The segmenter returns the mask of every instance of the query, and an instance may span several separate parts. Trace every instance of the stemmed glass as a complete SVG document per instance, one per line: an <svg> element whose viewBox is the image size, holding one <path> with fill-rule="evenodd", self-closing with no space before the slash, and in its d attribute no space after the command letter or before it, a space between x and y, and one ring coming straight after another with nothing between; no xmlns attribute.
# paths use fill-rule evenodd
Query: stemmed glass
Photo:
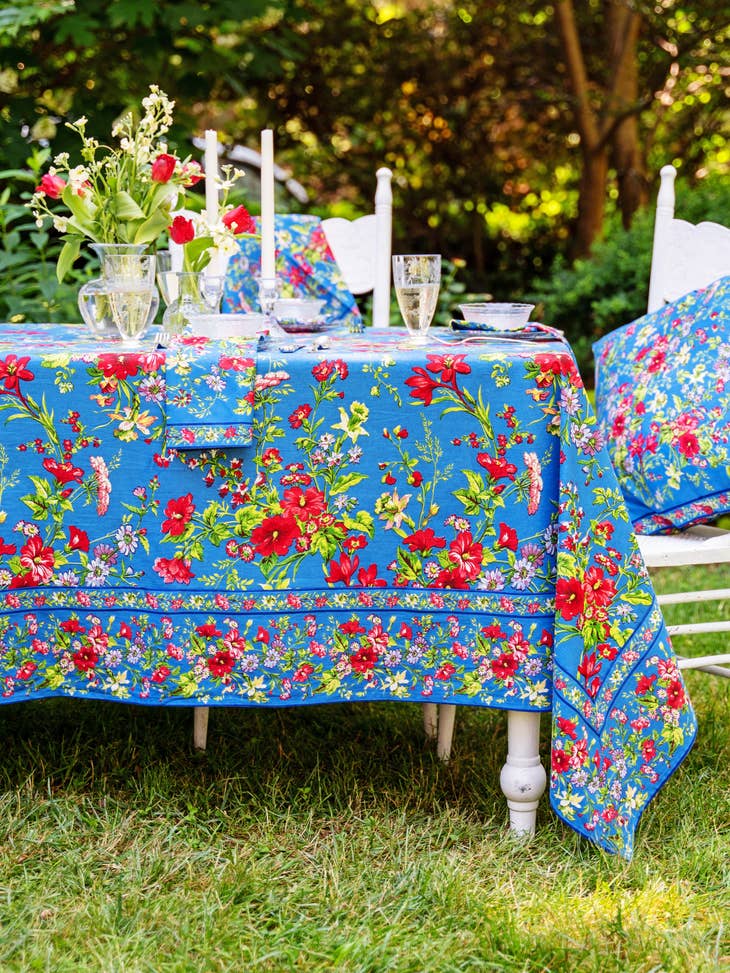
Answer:
<svg viewBox="0 0 730 973"><path fill-rule="evenodd" d="M146 331L153 299L156 294L155 285L155 259L154 255L106 255L104 265L104 274L110 285L108 295L113 321L121 337L122 343L131 347L138 347L138 339Z"/></svg>
<svg viewBox="0 0 730 973"><path fill-rule="evenodd" d="M394 283L399 308L409 334L410 344L421 345L427 342L427 335L436 307L440 288L441 270L441 254L394 255L392 259Z"/></svg>

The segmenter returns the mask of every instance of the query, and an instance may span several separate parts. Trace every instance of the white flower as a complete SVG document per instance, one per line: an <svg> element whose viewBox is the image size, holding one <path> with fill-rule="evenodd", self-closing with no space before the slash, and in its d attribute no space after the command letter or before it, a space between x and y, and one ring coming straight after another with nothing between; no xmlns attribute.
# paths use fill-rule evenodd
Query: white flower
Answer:
<svg viewBox="0 0 730 973"><path fill-rule="evenodd" d="M79 165L68 171L68 184L73 192L79 192L89 180L89 171L85 166Z"/></svg>
<svg viewBox="0 0 730 973"><path fill-rule="evenodd" d="M55 230L61 233L66 233L68 226L68 219L64 217L53 216L53 226Z"/></svg>
<svg viewBox="0 0 730 973"><path fill-rule="evenodd" d="M64 152L57 155L54 159L54 167L63 167L64 169L68 168L69 162L69 152ZM55 172L55 168L48 170L51 172Z"/></svg>

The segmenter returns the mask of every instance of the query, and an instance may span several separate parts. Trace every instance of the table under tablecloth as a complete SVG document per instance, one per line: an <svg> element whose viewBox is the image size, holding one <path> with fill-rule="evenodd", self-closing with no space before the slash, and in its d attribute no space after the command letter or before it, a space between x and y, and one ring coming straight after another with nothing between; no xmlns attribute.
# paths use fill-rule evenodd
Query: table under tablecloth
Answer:
<svg viewBox="0 0 730 973"><path fill-rule="evenodd" d="M684 758L695 736L695 720L615 479L570 351L563 343L534 334L523 340L451 337L414 349L399 330L296 339L296 343L180 339L172 348L131 352L93 342L72 326L0 326L0 683L4 702L60 695L171 705L284 705L363 700L429 701L550 712L552 723L550 795L553 807L564 820L605 848L630 856L636 823L649 800Z"/></svg>

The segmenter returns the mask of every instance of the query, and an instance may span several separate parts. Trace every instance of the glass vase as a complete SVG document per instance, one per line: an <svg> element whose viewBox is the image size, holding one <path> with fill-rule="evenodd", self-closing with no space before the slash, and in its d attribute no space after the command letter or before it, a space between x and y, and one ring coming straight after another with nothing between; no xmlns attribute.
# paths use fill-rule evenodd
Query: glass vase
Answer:
<svg viewBox="0 0 730 973"><path fill-rule="evenodd" d="M120 333L114 320L113 305L110 295L114 294L118 285L115 276L119 261L115 260L104 261L107 256L115 258L145 254L146 244L91 243L91 247L99 258L101 266L101 276L93 279L81 286L78 295L78 305L82 318L95 337L104 340L119 341ZM143 332L152 325L159 306L159 295L155 288Z"/></svg>
<svg viewBox="0 0 730 973"><path fill-rule="evenodd" d="M223 277L206 276L204 272L170 272L161 275L163 295L169 301L164 313L162 327L165 334L180 334L189 326L191 315L218 313L223 287Z"/></svg>

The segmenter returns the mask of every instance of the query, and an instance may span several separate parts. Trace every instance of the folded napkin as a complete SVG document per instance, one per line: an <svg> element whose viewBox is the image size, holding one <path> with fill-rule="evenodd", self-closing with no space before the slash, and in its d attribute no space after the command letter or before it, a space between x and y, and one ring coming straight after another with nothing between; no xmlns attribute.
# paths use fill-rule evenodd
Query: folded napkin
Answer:
<svg viewBox="0 0 730 973"><path fill-rule="evenodd" d="M202 337L174 337L166 352L166 447L178 450L191 450L215 447L237 447L250 445L253 437L252 423L258 337L232 337L214 340Z"/></svg>
<svg viewBox="0 0 730 973"><path fill-rule="evenodd" d="M303 214L276 214L275 219L276 271L278 283L284 284L294 297L311 297L324 301L321 316L331 323L338 323L357 333L362 330L362 318L355 299L349 290L326 239L319 217ZM261 271L260 237L244 237L239 242L239 251L230 258L226 276L222 307L225 312L236 313L259 309L258 282Z"/></svg>

